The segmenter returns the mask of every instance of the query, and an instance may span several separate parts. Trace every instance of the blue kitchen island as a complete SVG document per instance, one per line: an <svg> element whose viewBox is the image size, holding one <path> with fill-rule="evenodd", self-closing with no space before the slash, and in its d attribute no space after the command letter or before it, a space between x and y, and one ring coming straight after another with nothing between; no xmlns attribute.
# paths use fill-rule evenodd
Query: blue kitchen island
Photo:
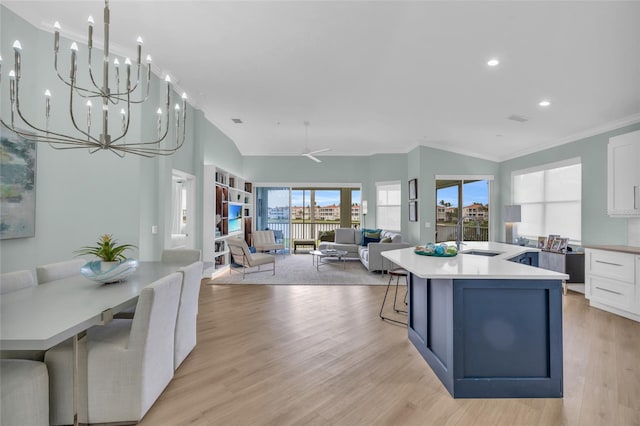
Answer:
<svg viewBox="0 0 640 426"><path fill-rule="evenodd" d="M383 257L409 271L408 334L411 341L454 398L530 398L535 397L554 398L563 397L562 307L562 283L567 275L522 264L517 261L538 249L489 242L468 242L456 257L432 257L415 254L413 248L382 252Z"/></svg>

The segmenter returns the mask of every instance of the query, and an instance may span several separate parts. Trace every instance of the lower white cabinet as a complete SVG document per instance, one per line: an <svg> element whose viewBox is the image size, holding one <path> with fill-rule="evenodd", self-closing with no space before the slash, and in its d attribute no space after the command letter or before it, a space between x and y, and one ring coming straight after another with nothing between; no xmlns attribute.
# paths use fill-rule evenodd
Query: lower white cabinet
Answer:
<svg viewBox="0 0 640 426"><path fill-rule="evenodd" d="M628 253L591 249L585 249L585 297L590 300L590 305L640 322L640 320L640 269L640 256Z"/></svg>

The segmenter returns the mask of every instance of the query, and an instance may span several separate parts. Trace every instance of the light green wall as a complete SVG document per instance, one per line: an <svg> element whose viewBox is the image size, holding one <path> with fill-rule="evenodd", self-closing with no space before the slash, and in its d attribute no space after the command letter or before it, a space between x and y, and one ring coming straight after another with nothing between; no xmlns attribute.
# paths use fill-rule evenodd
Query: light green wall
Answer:
<svg viewBox="0 0 640 426"><path fill-rule="evenodd" d="M417 222L410 222L408 219L408 211L402 217L406 217L407 225L403 230L407 240L415 244L426 241L427 236L420 233L425 229L424 225L427 214L425 208L429 196L421 194L423 183L421 161L420 148L416 148L407 154L407 181L415 178L418 182L418 191L417 195L418 211ZM403 198L403 205L408 205L409 200L408 193L408 185L407 183L406 194L406 203ZM435 228L435 222L430 225Z"/></svg>
<svg viewBox="0 0 640 426"><path fill-rule="evenodd" d="M349 157L327 156L322 157L322 163L314 163L303 157L268 157L250 156L244 157L244 177L255 182L282 183L362 183L362 199L368 200L369 204L366 226L372 228L376 226L375 217L375 182L400 181L402 193L402 229L404 238L412 244L434 240L435 232L435 175L497 175L499 171L498 163L457 154L428 147L418 147L407 154L380 154L369 156L355 156ZM408 179L418 178L418 195L419 199L418 222L408 222ZM425 222L431 222L431 228L424 228ZM498 198L495 194L490 202L495 203Z"/></svg>
<svg viewBox="0 0 640 426"><path fill-rule="evenodd" d="M436 221L435 210L436 206L435 187L435 175L489 175L498 180L499 164L495 162L457 154L433 148L421 146L409 154L420 158L420 169L418 190L419 194L420 242L426 242L435 241ZM490 213L490 226L491 232L490 239L496 239L495 233L499 225L497 214ZM499 195L496 190L492 192L489 206L499 206ZM425 228L425 222L430 222L431 228ZM492 209L495 213L496 208Z"/></svg>
<svg viewBox="0 0 640 426"><path fill-rule="evenodd" d="M340 184L362 184L362 200L368 200L368 213L366 217L366 227L375 227L375 182L388 181L401 181L404 190L407 173L406 162L407 154L382 154L369 156L322 156L322 163L316 163L302 156L277 157L273 156L247 156L243 157L244 167L243 175L246 179L258 183L284 183L299 184L303 183ZM403 213L403 229L406 225Z"/></svg>
<svg viewBox="0 0 640 426"><path fill-rule="evenodd" d="M580 156L582 164L582 243L586 245L591 244L617 244L626 245L628 241L628 234L627 219L621 218L610 218L607 214L607 144L610 137L640 129L639 123L542 151L500 163L501 176L499 192L502 196L502 204L511 204L511 173L516 170L524 169Z"/></svg>

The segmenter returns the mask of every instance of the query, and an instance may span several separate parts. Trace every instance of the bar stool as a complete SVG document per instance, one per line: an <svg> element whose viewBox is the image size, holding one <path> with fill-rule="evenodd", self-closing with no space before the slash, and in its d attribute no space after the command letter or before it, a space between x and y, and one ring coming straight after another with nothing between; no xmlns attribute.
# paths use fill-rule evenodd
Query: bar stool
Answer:
<svg viewBox="0 0 640 426"><path fill-rule="evenodd" d="M399 268L388 271L389 276L389 281L386 289L384 298L381 307L379 315L381 319L390 321L405 325L407 325L407 323L398 320L383 316L383 312L387 297L388 293L393 277L396 277L396 281L393 308L395 312L400 313L407 313L407 311L405 310L398 309L397 304L397 297L399 282L400 277L404 277L408 292L408 273L405 269ZM407 304L406 299L406 295L405 293L404 303Z"/></svg>

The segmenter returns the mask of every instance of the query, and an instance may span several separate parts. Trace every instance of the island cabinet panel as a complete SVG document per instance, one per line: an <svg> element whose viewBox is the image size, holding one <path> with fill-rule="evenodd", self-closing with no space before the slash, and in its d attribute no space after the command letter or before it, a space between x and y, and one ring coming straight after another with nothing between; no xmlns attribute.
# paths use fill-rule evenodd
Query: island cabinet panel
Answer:
<svg viewBox="0 0 640 426"><path fill-rule="evenodd" d="M409 312L415 313L409 317L409 338L429 364L451 394L453 386L452 374L453 358L453 334L452 299L453 295L450 280L436 279L428 280L411 275L412 285L410 285L409 306ZM416 309L411 309L412 304L416 305ZM426 305L429 309L422 309Z"/></svg>
<svg viewBox="0 0 640 426"><path fill-rule="evenodd" d="M563 397L562 373L562 282L558 280L486 279L432 279L422 278L410 274L409 319L409 338L451 394L457 398Z"/></svg>

